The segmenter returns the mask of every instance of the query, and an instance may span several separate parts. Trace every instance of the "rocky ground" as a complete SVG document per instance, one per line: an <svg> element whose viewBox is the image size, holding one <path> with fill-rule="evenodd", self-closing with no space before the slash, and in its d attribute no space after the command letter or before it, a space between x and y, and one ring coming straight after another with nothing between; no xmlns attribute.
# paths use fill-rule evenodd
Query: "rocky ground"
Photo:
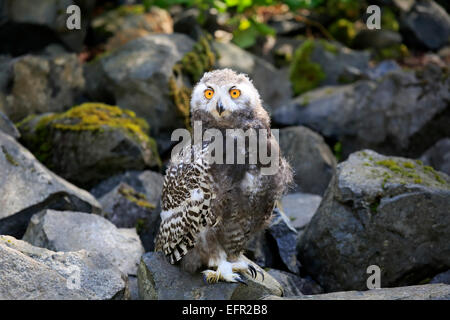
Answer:
<svg viewBox="0 0 450 320"><path fill-rule="evenodd" d="M231 13L176 6L146 8L142 5L122 6L114 1L64 1L81 7L83 18L80 32L65 32L62 2L35 0L36 10L26 9L28 1L0 1L0 299L294 299L298 300L347 299L450 299L450 18L446 1L377 1L382 7L382 30L367 30L360 16L365 1L329 1L336 4L296 10L280 5L248 9L245 14L256 14L261 24L257 30L251 17L235 15L251 27L233 28ZM295 172L295 184L281 200L266 231L254 235L247 248L246 256L264 269L264 278L248 279L248 285L223 283L206 285L199 274L193 276L168 263L161 253L154 253L154 239L160 223L160 201L164 172L174 143L169 138L174 129L187 126L189 118L189 95L194 84L205 71L225 67L249 74L271 115L273 129L279 129L279 145ZM370 265L379 267L381 289L368 290Z"/></svg>

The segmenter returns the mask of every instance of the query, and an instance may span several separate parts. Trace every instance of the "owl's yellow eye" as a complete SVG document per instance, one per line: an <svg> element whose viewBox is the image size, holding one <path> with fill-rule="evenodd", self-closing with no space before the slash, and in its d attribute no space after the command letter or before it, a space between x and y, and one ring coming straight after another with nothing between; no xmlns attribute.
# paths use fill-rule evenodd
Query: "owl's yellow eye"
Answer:
<svg viewBox="0 0 450 320"><path fill-rule="evenodd" d="M211 89L206 89L204 92L204 94L205 98L210 99L213 97L214 93L215 92Z"/></svg>
<svg viewBox="0 0 450 320"><path fill-rule="evenodd" d="M239 97L241 93L242 92L238 89L231 89L229 92L231 97L235 99Z"/></svg>

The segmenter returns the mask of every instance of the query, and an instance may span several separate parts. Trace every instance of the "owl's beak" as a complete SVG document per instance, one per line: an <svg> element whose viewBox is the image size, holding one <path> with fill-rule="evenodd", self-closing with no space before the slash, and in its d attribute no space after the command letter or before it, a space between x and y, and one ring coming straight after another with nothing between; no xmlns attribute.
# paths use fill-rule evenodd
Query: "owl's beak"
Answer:
<svg viewBox="0 0 450 320"><path fill-rule="evenodd" d="M219 100L216 105L216 109L219 115L221 115L225 110L225 109L221 101Z"/></svg>

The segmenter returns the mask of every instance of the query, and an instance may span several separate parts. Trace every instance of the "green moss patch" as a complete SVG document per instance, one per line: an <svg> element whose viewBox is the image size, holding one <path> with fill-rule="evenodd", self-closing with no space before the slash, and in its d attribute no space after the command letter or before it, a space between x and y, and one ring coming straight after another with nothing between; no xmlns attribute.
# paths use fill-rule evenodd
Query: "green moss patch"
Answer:
<svg viewBox="0 0 450 320"><path fill-rule="evenodd" d="M346 19L342 18L341 18L332 23L329 28L329 31L333 36L335 38L348 46L350 46L353 40L356 35L356 30L354 26L354 23Z"/></svg>
<svg viewBox="0 0 450 320"><path fill-rule="evenodd" d="M428 186L435 185L441 187L450 187L444 178L430 166L423 166L420 161L416 162L406 160L391 158L374 161L372 159L370 163L364 161L364 165L368 165L376 167L383 167L389 170L382 173L382 187L385 187L386 183L390 182L404 184L419 184Z"/></svg>
<svg viewBox="0 0 450 320"><path fill-rule="evenodd" d="M143 14L146 12L146 9L144 5L140 4L135 4L137 5L123 5L117 8L116 10L119 15L122 16L136 15Z"/></svg>
<svg viewBox="0 0 450 320"><path fill-rule="evenodd" d="M190 97L193 90L183 84L183 77L187 77L193 86L197 82L198 82L204 73L212 70L218 57L212 48L211 44L212 38L209 34L200 38L191 51L185 54L181 60L173 67L172 75L169 80L169 93L177 109L178 114L183 117L186 127L190 128L190 122L189 118L190 114Z"/></svg>
<svg viewBox="0 0 450 320"><path fill-rule="evenodd" d="M292 62L290 69L290 80L295 94L297 95L312 89L318 87L321 82L325 77L325 74L321 66L317 63L311 61L311 55L315 47L316 43L312 40L306 40L300 47L296 49Z"/></svg>
<svg viewBox="0 0 450 320"><path fill-rule="evenodd" d="M394 45L386 48L380 49L377 53L375 59L378 61L389 59L399 60L409 56L409 51L405 44L399 44L398 45Z"/></svg>
<svg viewBox="0 0 450 320"><path fill-rule="evenodd" d="M384 7L382 10L381 17L381 25L382 29L392 30L393 31L399 31L399 23L394 12L390 9L388 7Z"/></svg>

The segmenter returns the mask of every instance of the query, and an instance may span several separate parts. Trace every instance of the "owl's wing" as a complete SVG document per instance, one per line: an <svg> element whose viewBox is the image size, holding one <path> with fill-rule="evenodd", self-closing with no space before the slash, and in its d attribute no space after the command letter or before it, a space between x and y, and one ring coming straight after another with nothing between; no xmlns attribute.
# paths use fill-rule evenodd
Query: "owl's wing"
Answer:
<svg viewBox="0 0 450 320"><path fill-rule="evenodd" d="M195 245L198 234L206 225L215 225L217 220L211 210L211 200L215 198L212 186L212 179L209 171L210 167L204 156L204 151L196 154L194 161L187 162L173 162L167 170L163 187L161 202L162 206L161 219L162 219L158 235L156 239L155 251L162 251L169 257L172 264L180 260L187 252L191 248Z"/></svg>

